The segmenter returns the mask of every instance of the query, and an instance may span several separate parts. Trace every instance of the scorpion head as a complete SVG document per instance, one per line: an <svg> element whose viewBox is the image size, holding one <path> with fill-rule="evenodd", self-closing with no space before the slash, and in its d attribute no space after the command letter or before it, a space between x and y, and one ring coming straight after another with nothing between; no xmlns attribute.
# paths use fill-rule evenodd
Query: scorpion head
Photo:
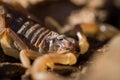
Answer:
<svg viewBox="0 0 120 80"><path fill-rule="evenodd" d="M76 48L77 47L76 42L74 39L67 37L64 35L60 35L58 36L54 39L54 43L53 44L59 51L62 50L67 50L74 51Z"/></svg>
<svg viewBox="0 0 120 80"><path fill-rule="evenodd" d="M46 39L45 44L46 45L48 45L46 49L50 49L48 50L49 52L54 51L61 51L65 50L72 51L76 51L76 49L78 49L77 41L69 37L67 37L64 35L60 35L54 32L52 32L50 36ZM45 48L44 47L44 49L45 49Z"/></svg>

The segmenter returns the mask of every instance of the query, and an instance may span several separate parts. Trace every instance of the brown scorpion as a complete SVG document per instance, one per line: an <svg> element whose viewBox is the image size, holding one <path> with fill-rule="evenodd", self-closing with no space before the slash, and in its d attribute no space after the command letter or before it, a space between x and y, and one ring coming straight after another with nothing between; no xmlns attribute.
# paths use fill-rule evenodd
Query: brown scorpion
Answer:
<svg viewBox="0 0 120 80"><path fill-rule="evenodd" d="M37 78L36 77L37 72L46 71L48 67L52 69L54 69L55 65L55 63L57 63L65 65L72 65L76 63L77 61L78 54L76 53L84 53L88 50L89 46L89 45L85 36L80 32L77 33L79 41L69 37L64 36L66 35L61 35L44 27L43 28L40 24L33 20L23 15L11 5L5 4L1 3L3 4L0 4L0 43L3 50L6 55L16 58L20 58L21 61L24 67L29 68L30 66L30 59L34 59L40 56L40 57L33 66L33 78ZM43 53L47 53L48 54L43 54Z"/></svg>

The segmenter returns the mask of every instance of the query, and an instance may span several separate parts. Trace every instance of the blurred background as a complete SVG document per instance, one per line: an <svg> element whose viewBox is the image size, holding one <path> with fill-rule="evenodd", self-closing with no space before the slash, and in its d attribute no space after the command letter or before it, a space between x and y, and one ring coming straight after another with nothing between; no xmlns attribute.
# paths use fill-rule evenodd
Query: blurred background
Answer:
<svg viewBox="0 0 120 80"><path fill-rule="evenodd" d="M46 26L46 28L48 28L57 32L61 34L64 34L70 36L74 33L72 32L77 29L76 26L77 25L85 24L89 24L90 26L94 24L98 26L102 24L108 24L109 27L112 27L111 26L115 28L115 30L118 34L111 37L109 39L103 38L104 34L101 36L100 34L100 38L95 38L94 36L90 37L87 35L86 35L90 44L90 48L86 54L78 59L78 63L72 67L75 67L74 70L71 70L67 72L61 71L63 72L55 71L56 72L60 73L60 75L51 73L50 74L44 73L42 75L46 76L48 77L43 77L44 80L52 80L50 79L57 80L120 80L120 54L120 37L119 33L120 27L120 0L2 0L2 1L11 5L17 4L16 3L16 2L20 4L23 8L21 8L26 10L29 12L29 15L32 15L32 18L39 22L42 26ZM14 63L15 62L19 63L18 59L17 61L13 59L9 59L8 56L4 56L0 61L1 62L10 62ZM29 77L25 75L26 76L21 79L23 80L30 80L30 78ZM24 70L19 77L26 71ZM70 32L71 28L73 31ZM109 33L107 34L112 34L110 33ZM76 37L72 36L73 37L75 38ZM64 75L65 73L65 77Z"/></svg>

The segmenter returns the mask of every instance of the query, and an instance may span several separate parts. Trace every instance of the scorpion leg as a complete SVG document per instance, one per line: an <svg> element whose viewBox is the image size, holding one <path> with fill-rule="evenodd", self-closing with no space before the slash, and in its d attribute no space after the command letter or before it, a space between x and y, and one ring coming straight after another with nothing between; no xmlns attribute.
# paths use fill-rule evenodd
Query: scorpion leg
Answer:
<svg viewBox="0 0 120 80"><path fill-rule="evenodd" d="M4 30L5 30L1 36L0 42L1 44L1 46L3 50L6 55L11 56L15 58L19 58L19 54L18 56L20 50L29 48L21 41L21 39L9 28L4 28Z"/></svg>
<svg viewBox="0 0 120 80"><path fill-rule="evenodd" d="M38 79L39 77L39 73L47 70L48 66L50 69L54 69L55 67L55 63L57 63L67 65L71 65L75 64L77 60L76 56L72 53L61 54L55 53L50 53L45 55L44 55L40 57L35 60L31 69L32 73L31 76L32 74L33 79Z"/></svg>
<svg viewBox="0 0 120 80"><path fill-rule="evenodd" d="M10 28L4 28L5 30L3 34L2 36L1 34L1 41L0 39L1 46L5 54L12 57L17 58L18 59L19 57L21 61L23 65L23 66L27 68L30 67L30 59L34 59L39 56L40 56L38 53L28 49L27 45L13 32ZM19 54L20 52L20 56Z"/></svg>
<svg viewBox="0 0 120 80"><path fill-rule="evenodd" d="M20 51L20 57L21 63L22 63L24 67L29 68L31 66L30 63L30 59L34 59L42 55L40 55L40 54L32 50L28 49L24 49Z"/></svg>
<svg viewBox="0 0 120 80"><path fill-rule="evenodd" d="M5 20L0 14L0 37L1 39L3 32L4 34L5 28ZM2 14L2 11L1 12Z"/></svg>

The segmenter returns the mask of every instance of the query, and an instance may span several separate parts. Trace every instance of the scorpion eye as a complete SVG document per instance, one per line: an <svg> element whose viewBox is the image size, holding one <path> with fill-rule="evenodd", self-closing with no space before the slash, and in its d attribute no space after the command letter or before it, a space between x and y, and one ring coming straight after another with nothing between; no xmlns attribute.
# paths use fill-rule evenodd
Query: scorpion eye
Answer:
<svg viewBox="0 0 120 80"><path fill-rule="evenodd" d="M64 39L62 38L58 40L62 41Z"/></svg>
<svg viewBox="0 0 120 80"><path fill-rule="evenodd" d="M65 36L63 35L61 35L56 38L61 41L64 40Z"/></svg>

